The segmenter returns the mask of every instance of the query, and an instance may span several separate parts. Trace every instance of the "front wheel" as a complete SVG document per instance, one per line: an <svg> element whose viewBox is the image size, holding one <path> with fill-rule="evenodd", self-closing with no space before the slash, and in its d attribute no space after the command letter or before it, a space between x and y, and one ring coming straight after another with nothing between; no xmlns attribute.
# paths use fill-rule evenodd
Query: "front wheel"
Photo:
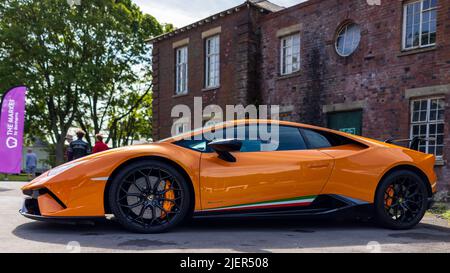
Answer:
<svg viewBox="0 0 450 273"><path fill-rule="evenodd" d="M110 205L112 212L120 224L129 230L141 233L155 233L164 232L178 225L189 213L190 205L190 199L189 188L186 179L175 168L168 164L153 160L147 160L131 164L123 169L114 179L110 188L109 195Z"/></svg>
<svg viewBox="0 0 450 273"><path fill-rule="evenodd" d="M399 171L395 171L382 180L375 197L375 215L378 223L387 228L394 229L409 229L417 225L422 220L427 208L427 204L428 192L426 186L426 181L413 172L406 170Z"/></svg>

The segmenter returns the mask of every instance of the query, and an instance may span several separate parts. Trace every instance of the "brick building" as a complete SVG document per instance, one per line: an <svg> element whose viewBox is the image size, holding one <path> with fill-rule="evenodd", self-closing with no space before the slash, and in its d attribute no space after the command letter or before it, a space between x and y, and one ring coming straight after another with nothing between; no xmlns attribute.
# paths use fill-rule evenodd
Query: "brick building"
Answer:
<svg viewBox="0 0 450 273"><path fill-rule="evenodd" d="M437 140L421 144L421 151L437 154L436 170L440 178L441 189L447 189L450 183L450 169L447 162L450 154L450 11L450 0L381 0L381 5L371 4L377 1L349 0L310 0L288 8L282 8L267 1L249 0L241 5L167 34L153 39L154 99L154 124L155 139L170 136L172 126L171 109L173 105L182 104L193 106L194 96L203 97L205 104L259 104L280 105L282 119L329 127L378 139L397 138L407 138L418 135L432 137Z"/></svg>

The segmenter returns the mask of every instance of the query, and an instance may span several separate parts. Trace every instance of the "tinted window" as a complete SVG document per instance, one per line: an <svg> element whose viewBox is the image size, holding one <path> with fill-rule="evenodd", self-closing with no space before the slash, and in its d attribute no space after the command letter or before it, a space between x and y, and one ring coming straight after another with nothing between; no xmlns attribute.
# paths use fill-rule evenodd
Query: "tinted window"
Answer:
<svg viewBox="0 0 450 273"><path fill-rule="evenodd" d="M307 129L301 129L304 137L305 137L310 149L316 149L332 147L350 144L359 144L352 140L342 136L332 133L324 131Z"/></svg>
<svg viewBox="0 0 450 273"><path fill-rule="evenodd" d="M306 149L306 145L302 136L298 128L292 127L281 126L280 128L279 145L277 150L279 151L296 150L302 150Z"/></svg>
<svg viewBox="0 0 450 273"><path fill-rule="evenodd" d="M261 138L259 131L258 132L259 127L256 125L245 125L247 126L228 127L224 129L216 130L218 131L213 132L215 139L225 139L234 138L242 140L242 146L240 152L258 152L264 150L265 145L271 141L265 141L266 138ZM211 135L206 137L209 138L214 137Z"/></svg>
<svg viewBox="0 0 450 273"><path fill-rule="evenodd" d="M279 126L279 133L278 138L275 134L274 129L276 127L269 126L261 128L263 135L260 134L260 128L256 125L249 125L245 126L239 126L237 127L218 130L214 133L215 139L220 139L235 138L240 139L244 142L240 151L245 152L276 151L304 150L307 148L306 144L298 128L285 126ZM183 147L184 147L202 152L212 152L207 146L207 140L181 140L175 143Z"/></svg>
<svg viewBox="0 0 450 273"><path fill-rule="evenodd" d="M269 126L262 129L262 133L267 132L271 137L270 139L266 134L264 138L260 134L259 128L255 125L251 125L245 127L245 138L240 152L277 151L302 150L306 149L306 145L304 141L298 128L285 126L278 126L278 136L275 135L274 127ZM237 130L241 129L243 127L238 127ZM254 136L258 136L255 140Z"/></svg>
<svg viewBox="0 0 450 273"><path fill-rule="evenodd" d="M302 129L304 135L308 142L310 148L313 149L317 149L331 147L332 145L326 136L316 131L311 130L307 129Z"/></svg>
<svg viewBox="0 0 450 273"><path fill-rule="evenodd" d="M175 144L180 146L183 147L201 152L203 152L207 151L207 144L206 140L180 140L176 142L175 143Z"/></svg>
<svg viewBox="0 0 450 273"><path fill-rule="evenodd" d="M306 145L298 128L285 126L278 126L278 136L274 130L277 127L268 126L260 129L257 125L245 126L245 138L240 152L278 151L301 150L306 149ZM235 135L238 138L243 139L239 137L239 130L243 130L241 126L239 126Z"/></svg>

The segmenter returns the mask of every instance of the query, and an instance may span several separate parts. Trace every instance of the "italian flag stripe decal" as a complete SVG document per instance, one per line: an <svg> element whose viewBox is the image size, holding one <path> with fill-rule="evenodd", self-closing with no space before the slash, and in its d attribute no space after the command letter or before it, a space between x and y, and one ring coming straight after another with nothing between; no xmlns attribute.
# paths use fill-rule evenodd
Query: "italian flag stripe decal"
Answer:
<svg viewBox="0 0 450 273"><path fill-rule="evenodd" d="M210 209L203 210L204 212L211 211L227 211L238 210L253 209L276 208L285 207L308 206L313 202L317 196L304 196L306 197L301 197L285 199L271 201L252 203L233 206L229 206Z"/></svg>

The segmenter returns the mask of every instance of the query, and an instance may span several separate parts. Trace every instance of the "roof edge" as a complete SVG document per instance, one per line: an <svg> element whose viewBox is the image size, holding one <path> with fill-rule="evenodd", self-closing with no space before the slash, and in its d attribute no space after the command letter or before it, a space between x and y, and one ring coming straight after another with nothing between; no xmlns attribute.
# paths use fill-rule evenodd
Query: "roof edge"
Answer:
<svg viewBox="0 0 450 273"><path fill-rule="evenodd" d="M271 4L272 7L279 7L276 9L272 9L267 5L261 5L261 3L270 3L269 1L253 0L246 0L245 2L237 6L228 9L205 18L170 32L159 35L158 36L146 39L145 42L150 43L154 43L179 34L202 25L211 23L211 22L223 17L227 16L239 11L243 8L255 7L263 11L271 13L272 12L277 12L284 9L284 7L279 6L272 3Z"/></svg>

